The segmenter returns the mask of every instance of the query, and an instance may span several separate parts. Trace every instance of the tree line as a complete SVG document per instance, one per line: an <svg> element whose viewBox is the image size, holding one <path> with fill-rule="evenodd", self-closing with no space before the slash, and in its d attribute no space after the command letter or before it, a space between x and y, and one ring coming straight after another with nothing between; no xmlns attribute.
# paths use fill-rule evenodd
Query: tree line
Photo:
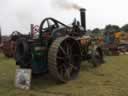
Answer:
<svg viewBox="0 0 128 96"><path fill-rule="evenodd" d="M119 27L118 25L114 25L108 24L110 25L106 25L104 29L96 28L95 28L92 30L88 30L88 32L89 32L93 35L101 35L106 32L128 32L128 24L123 25L125 26Z"/></svg>

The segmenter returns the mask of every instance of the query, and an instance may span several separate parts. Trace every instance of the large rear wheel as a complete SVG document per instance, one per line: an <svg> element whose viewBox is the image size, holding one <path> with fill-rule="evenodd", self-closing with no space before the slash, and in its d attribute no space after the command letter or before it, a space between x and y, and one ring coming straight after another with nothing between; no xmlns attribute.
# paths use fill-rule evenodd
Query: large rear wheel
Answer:
<svg viewBox="0 0 128 96"><path fill-rule="evenodd" d="M49 70L51 74L53 77L61 82L65 83L70 80L75 78L78 74L80 69L80 50L79 43L75 40L73 38L67 37L59 37L61 38L57 38L52 44L49 50L48 57L48 64Z"/></svg>

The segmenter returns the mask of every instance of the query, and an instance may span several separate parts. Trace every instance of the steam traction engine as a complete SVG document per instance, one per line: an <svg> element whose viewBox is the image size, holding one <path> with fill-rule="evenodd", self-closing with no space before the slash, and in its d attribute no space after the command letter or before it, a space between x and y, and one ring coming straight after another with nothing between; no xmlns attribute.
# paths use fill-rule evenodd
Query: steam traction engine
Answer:
<svg viewBox="0 0 128 96"><path fill-rule="evenodd" d="M27 38L21 38L17 40L16 47L16 64L20 66L22 68L31 68L33 73L37 74L46 72L50 72L53 77L57 80L65 83L66 82L76 77L78 74L80 70L81 56L83 59L83 57L87 59L96 57L95 59L100 61L102 57L102 52L96 51L94 52L92 51L93 56L88 54L89 50L88 51L90 43L91 44L90 40L88 43L84 43L86 42L85 35L86 31L85 16L85 9L80 9L81 19L81 25L79 22L75 20L72 24L72 26L69 26L62 23L52 18L47 18L42 21L39 28L39 34L35 34L37 35L26 39ZM96 53L95 55L93 54Z"/></svg>

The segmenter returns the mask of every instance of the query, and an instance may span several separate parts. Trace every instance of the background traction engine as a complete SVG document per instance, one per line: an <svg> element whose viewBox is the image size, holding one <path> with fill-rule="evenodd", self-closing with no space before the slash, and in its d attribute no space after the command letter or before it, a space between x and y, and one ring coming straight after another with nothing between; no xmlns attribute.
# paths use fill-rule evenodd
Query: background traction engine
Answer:
<svg viewBox="0 0 128 96"><path fill-rule="evenodd" d="M81 12L81 26L80 23L77 21L75 19L71 26L66 25L52 18L47 18L42 21L39 28L39 32L38 36L33 37L29 38L21 38L17 40L16 47L16 64L20 66L22 68L31 68L33 73L36 74L44 73L46 72L50 72L53 78L61 82L65 82L64 83L70 80L75 78L78 74L80 70L81 56L81 47L80 38L84 36L86 31L85 26L85 9L81 9L80 14Z"/></svg>
<svg viewBox="0 0 128 96"><path fill-rule="evenodd" d="M11 58L15 58L15 53L16 47L15 49L16 44L16 40L20 37L21 37L21 36L20 32L16 31L13 31L15 32L11 32L13 33L8 37L5 38L7 39L2 41L2 47L1 45L2 52L6 57Z"/></svg>

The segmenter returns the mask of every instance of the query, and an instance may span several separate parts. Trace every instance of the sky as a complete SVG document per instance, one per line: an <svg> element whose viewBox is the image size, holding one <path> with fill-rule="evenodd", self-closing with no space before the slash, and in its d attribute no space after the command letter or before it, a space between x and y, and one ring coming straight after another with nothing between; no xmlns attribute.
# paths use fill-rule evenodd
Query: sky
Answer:
<svg viewBox="0 0 128 96"><path fill-rule="evenodd" d="M128 5L127 7L128 1L126 0L0 0L0 25L2 29L2 34L4 35L8 35L12 33L13 31L17 30L22 33L28 33L30 30L30 24L35 24L40 25L41 21L45 18L47 17L51 17L56 18L56 19L61 21L66 24L70 24L73 22L74 18L80 19L79 14L80 14L78 10L61 8L63 3L68 4L76 4L81 7L83 7L87 9L86 13L87 15L87 29L99 28L103 28L108 24L115 24L121 26L122 26L127 23L128 23L128 14L126 10L128 9Z"/></svg>

